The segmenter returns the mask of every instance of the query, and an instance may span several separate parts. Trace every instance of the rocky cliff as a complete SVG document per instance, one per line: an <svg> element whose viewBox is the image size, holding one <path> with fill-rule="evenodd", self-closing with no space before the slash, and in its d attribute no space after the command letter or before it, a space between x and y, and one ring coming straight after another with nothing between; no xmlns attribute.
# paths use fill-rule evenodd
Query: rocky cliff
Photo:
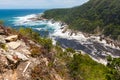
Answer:
<svg viewBox="0 0 120 80"><path fill-rule="evenodd" d="M21 35L20 33L12 29L8 28L7 28L4 26L0 25L0 80L37 80L41 79L48 80L63 80L56 70L55 69L51 67L50 69L49 64L53 55L54 55L53 52L46 52L42 45L38 44L30 39ZM36 54L40 54L36 56L33 55Z"/></svg>

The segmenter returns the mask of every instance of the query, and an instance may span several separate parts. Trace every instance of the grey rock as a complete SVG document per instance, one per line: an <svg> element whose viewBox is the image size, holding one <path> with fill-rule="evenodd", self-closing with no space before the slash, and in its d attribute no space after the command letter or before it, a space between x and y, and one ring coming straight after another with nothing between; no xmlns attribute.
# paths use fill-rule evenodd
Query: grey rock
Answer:
<svg viewBox="0 0 120 80"><path fill-rule="evenodd" d="M15 49L16 49L21 45L20 42L9 42L11 43L7 43L8 48Z"/></svg>
<svg viewBox="0 0 120 80"><path fill-rule="evenodd" d="M15 52L15 56L16 54L20 60L21 58L24 62L25 61L29 59L23 54L19 52Z"/></svg>
<svg viewBox="0 0 120 80"><path fill-rule="evenodd" d="M15 63L19 62L18 61L19 59L20 61L20 59L24 61L28 60L28 58L23 54L19 52L12 51L11 53L7 53L6 56L7 58Z"/></svg>
<svg viewBox="0 0 120 80"><path fill-rule="evenodd" d="M2 42L2 44L6 43L6 42L3 36L0 35L0 45Z"/></svg>
<svg viewBox="0 0 120 80"><path fill-rule="evenodd" d="M11 35L13 36L9 36L6 38L4 39L8 42L15 41L18 39L18 35Z"/></svg>

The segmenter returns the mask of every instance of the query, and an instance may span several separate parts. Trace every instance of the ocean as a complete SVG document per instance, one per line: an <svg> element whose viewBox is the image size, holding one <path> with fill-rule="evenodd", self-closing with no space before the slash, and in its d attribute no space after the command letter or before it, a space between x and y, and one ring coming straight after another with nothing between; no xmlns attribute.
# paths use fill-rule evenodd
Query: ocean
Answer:
<svg viewBox="0 0 120 80"><path fill-rule="evenodd" d="M30 21L29 18L33 18L37 16L36 15L43 13L44 13L45 9L1 9L0 12L0 20L3 20L4 21L4 25L10 27L14 28L15 29L19 29L21 27L27 28L31 28L36 31L40 33L41 36L47 36L51 33L55 31L54 30L58 27L56 26L60 26L58 24L54 24L54 25L50 23L52 22L44 22L40 20L36 21Z"/></svg>

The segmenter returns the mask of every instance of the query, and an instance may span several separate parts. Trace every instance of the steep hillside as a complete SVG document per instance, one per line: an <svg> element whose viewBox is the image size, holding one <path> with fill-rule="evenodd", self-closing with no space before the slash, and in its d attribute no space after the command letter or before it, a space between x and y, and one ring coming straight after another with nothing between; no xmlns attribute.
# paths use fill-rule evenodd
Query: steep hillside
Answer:
<svg viewBox="0 0 120 80"><path fill-rule="evenodd" d="M25 28L19 28L21 29L17 31L10 28L5 28L5 26L1 25L0 26L0 80L120 80L120 58L116 59L114 59L110 57L108 57L108 64L107 66L101 65L103 64L98 63L91 59L88 55L84 54L81 52L77 52L70 48L64 49L64 50L58 45L52 45L52 41L49 39L40 37L38 33L34 32L32 29L28 28L24 29Z"/></svg>
<svg viewBox="0 0 120 80"><path fill-rule="evenodd" d="M96 34L97 33L101 33L105 35L105 36L109 36L111 38L116 39L120 41L120 12L119 14L120 10L120 4L119 6L120 0L89 0L88 2L80 6L75 7L67 9L54 9L46 11L45 12L44 17L49 19L54 18L52 19L59 20L65 22L69 25L69 28L82 31L84 32Z"/></svg>

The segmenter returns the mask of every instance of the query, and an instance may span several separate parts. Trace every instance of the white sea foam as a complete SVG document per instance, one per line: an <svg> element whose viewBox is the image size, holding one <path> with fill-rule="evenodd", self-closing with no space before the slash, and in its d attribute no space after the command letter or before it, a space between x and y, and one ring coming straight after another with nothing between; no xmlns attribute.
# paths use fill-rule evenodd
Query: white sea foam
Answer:
<svg viewBox="0 0 120 80"><path fill-rule="evenodd" d="M88 44L90 43L86 40L90 39L94 40L105 45L106 46L112 47L113 48L117 48L113 45L107 44L106 40L104 40L100 41L100 37L98 36L94 36L86 37L80 32L77 33L77 35L73 34L74 35L70 35L71 33L70 29L69 31L68 29L65 33L61 32L64 30L59 28L64 27L60 25L62 23L58 22L54 22L53 24L52 20L32 20L32 18L37 18L38 15L34 14L30 14L32 15L28 15L19 17L14 17L15 22L14 20L13 24L16 26L33 26L46 25L46 26L42 28L40 27L35 28L35 29L40 31L40 30L44 29L48 30L46 29L50 28L54 30L50 35L51 38L55 39L55 37L59 37L64 38L71 39L75 40L84 44L85 44L89 43Z"/></svg>
<svg viewBox="0 0 120 80"><path fill-rule="evenodd" d="M41 28L33 28L39 31L41 31L43 29Z"/></svg>
<svg viewBox="0 0 120 80"><path fill-rule="evenodd" d="M22 25L26 25L30 22L32 22L32 21L28 19L33 18L37 16L34 14L32 14L30 15L18 17L14 17L14 23L12 23L16 26Z"/></svg>
<svg viewBox="0 0 120 80"><path fill-rule="evenodd" d="M15 17L15 20L13 24L16 26L32 26L47 25L42 29L46 29L47 30L49 28L53 29L55 31L51 33L50 36L51 38L54 37L53 39L55 39L55 37L59 37L64 38L71 39L75 40L84 44L88 44L87 43L89 44L89 42L85 42L89 39L91 39L99 42L100 43L104 44L106 46L112 47L113 48L117 48L113 45L109 44L107 44L106 40L104 40L100 41L100 37L98 36L94 36L86 37L80 32L77 33L77 35L73 34L74 35L70 35L71 33L70 29L69 31L68 29L65 33L61 32L64 30L59 28L64 27L60 25L62 23L58 22L54 22L53 24L52 20L32 20L32 18L37 18L38 15L34 14L32 14L30 15L18 17ZM36 28L34 28L40 31L42 28L38 28L40 27Z"/></svg>
<svg viewBox="0 0 120 80"><path fill-rule="evenodd" d="M77 35L73 34L74 35L69 35L71 34L71 30L68 29L65 33L63 33L63 29L59 29L63 26L58 25L54 25L57 27L56 28L53 34L51 34L51 37L57 37L65 38L69 40L75 40L81 43L82 44L93 44L87 40L98 41L96 42L101 43L105 46L111 47L112 48L119 49L120 51L120 48L114 46L116 45L112 44L114 45L110 44L107 44L107 41L105 40L100 41L100 36L94 36L86 37L82 34L84 33L78 32ZM58 21L57 24L59 24ZM55 24L51 24L53 25ZM55 39L56 38L54 38L54 39Z"/></svg>
<svg viewBox="0 0 120 80"><path fill-rule="evenodd" d="M34 19L37 19L37 17L38 15L35 14L27 15L28 16L14 17L14 20L13 23L15 26L42 26L42 25L45 25L44 30L46 26L46 30L47 28L51 28L51 29L58 30L59 27L60 27L60 23L59 22L52 23L52 20L47 21L47 20L34 20ZM40 28L39 27L35 29L40 30ZM38 28L39 28L39 29Z"/></svg>

